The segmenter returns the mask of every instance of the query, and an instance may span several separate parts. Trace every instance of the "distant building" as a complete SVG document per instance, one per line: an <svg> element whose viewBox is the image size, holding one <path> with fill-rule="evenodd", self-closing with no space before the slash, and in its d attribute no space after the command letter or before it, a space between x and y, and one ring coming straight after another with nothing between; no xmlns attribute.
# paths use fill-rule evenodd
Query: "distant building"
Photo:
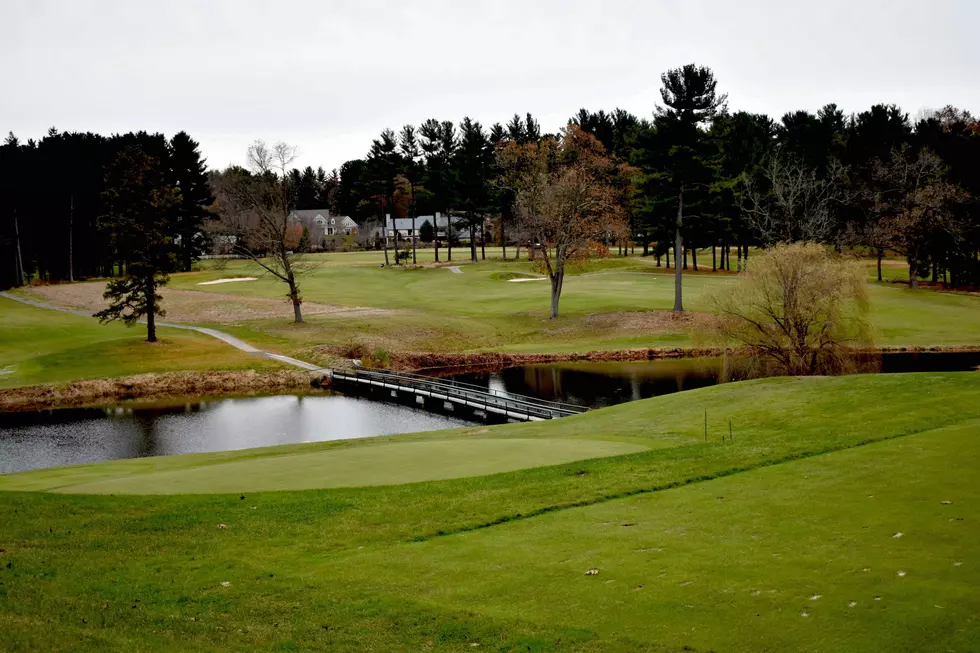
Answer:
<svg viewBox="0 0 980 653"><path fill-rule="evenodd" d="M327 236L356 234L359 228L356 222L348 216L333 215L328 209L308 209L306 210L293 210L288 217L289 221L297 222L307 229L312 243L318 244Z"/></svg>
<svg viewBox="0 0 980 653"><path fill-rule="evenodd" d="M391 218L389 214L386 219L386 228L389 244L393 244L396 232L399 241L409 241L420 238L422 225L427 221L434 227L434 236L442 240L446 239L449 226L449 217L438 212L434 215L424 215L415 217L415 227L413 231L413 220L409 218Z"/></svg>

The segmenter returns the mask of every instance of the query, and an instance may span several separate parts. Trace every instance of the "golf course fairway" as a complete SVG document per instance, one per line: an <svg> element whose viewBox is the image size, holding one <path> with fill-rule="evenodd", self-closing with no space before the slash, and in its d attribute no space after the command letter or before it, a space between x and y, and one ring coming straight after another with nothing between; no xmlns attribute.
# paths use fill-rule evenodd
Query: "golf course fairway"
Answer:
<svg viewBox="0 0 980 653"><path fill-rule="evenodd" d="M980 483L980 373L962 372L767 379L714 386L602 409L560 420L223 452L114 461L0 476L0 651L277 651L726 652L980 651Z"/></svg>

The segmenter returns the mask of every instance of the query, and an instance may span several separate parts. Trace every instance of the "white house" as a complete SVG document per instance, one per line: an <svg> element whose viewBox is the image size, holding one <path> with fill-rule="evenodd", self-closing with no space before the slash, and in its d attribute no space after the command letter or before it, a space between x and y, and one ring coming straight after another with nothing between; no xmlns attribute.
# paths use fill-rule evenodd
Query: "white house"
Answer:
<svg viewBox="0 0 980 653"><path fill-rule="evenodd" d="M310 233L311 241L315 244L319 244L325 236L346 235L357 233L358 229L357 223L348 216L333 215L328 209L309 209L307 210L293 210L289 216L289 220L302 224Z"/></svg>
<svg viewBox="0 0 980 653"><path fill-rule="evenodd" d="M399 241L409 241L420 238L422 225L427 221L434 227L434 235L441 240L446 240L449 226L449 217L437 212L433 215L416 216L413 231L413 222L411 218L391 218L389 213L386 217L386 229L389 245L393 245L396 231ZM454 224L454 231L458 230Z"/></svg>

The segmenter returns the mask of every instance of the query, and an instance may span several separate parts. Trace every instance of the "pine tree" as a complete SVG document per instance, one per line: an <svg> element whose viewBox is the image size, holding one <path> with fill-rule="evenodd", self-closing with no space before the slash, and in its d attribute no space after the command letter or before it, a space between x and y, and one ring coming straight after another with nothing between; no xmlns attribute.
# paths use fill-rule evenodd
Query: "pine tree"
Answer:
<svg viewBox="0 0 980 653"><path fill-rule="evenodd" d="M683 313L681 260L684 254L684 219L685 199L688 204L709 186L715 176L712 164L713 150L703 129L724 106L727 96L717 94L714 75L710 68L689 64L680 68L668 70L661 77L663 85L661 96L664 106L657 109L653 130L648 133L646 140L646 151L640 153L641 164L648 174L647 193L653 185L662 199L673 197L676 214L674 222L675 294L674 311Z"/></svg>
<svg viewBox="0 0 980 653"><path fill-rule="evenodd" d="M297 246L297 250L301 253L309 253L312 247L311 238L308 228L304 225L302 229L302 233Z"/></svg>
<svg viewBox="0 0 980 653"><path fill-rule="evenodd" d="M489 199L489 192L488 182L493 154L493 148L480 123L467 117L462 120L460 131L460 143L453 161L460 207L464 212L465 220L469 227L470 237L471 260L477 262L476 243L476 227L482 226Z"/></svg>
<svg viewBox="0 0 980 653"><path fill-rule="evenodd" d="M192 262L206 252L210 244L204 224L215 216L208 210L214 201L204 160L199 149L199 144L183 131L174 135L170 142L170 171L172 183L180 190L181 201L176 213L175 237L179 245L179 268L184 271L190 271Z"/></svg>
<svg viewBox="0 0 980 653"><path fill-rule="evenodd" d="M127 325L135 324L140 318L146 317L148 342L156 342L155 317L166 315L160 306L161 296L156 291L169 281L168 274L175 269L179 249L172 236L182 200L180 191L168 182L166 165L137 146L130 146L120 152L107 174L105 196L107 212L102 218L101 227L110 234L116 248L124 257L126 275L122 278L109 281L104 296L111 301L110 307L95 314L103 323L121 318Z"/></svg>

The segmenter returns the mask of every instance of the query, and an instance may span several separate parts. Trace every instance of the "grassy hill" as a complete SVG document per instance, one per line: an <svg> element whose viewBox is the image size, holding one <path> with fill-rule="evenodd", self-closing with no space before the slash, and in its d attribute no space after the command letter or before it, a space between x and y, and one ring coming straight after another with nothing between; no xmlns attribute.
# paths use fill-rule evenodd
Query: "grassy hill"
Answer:
<svg viewBox="0 0 980 653"><path fill-rule="evenodd" d="M980 377L972 373L767 380L724 385L628 404L556 421L243 451L126 461L0 476L0 650L51 650L664 651L971 651L980 647L975 587L979 581L976 466L980 461ZM415 447L413 483L406 484L398 463ZM459 448L475 444L481 464L468 470ZM565 441L568 462L548 466ZM171 494L184 490L224 494Z"/></svg>

